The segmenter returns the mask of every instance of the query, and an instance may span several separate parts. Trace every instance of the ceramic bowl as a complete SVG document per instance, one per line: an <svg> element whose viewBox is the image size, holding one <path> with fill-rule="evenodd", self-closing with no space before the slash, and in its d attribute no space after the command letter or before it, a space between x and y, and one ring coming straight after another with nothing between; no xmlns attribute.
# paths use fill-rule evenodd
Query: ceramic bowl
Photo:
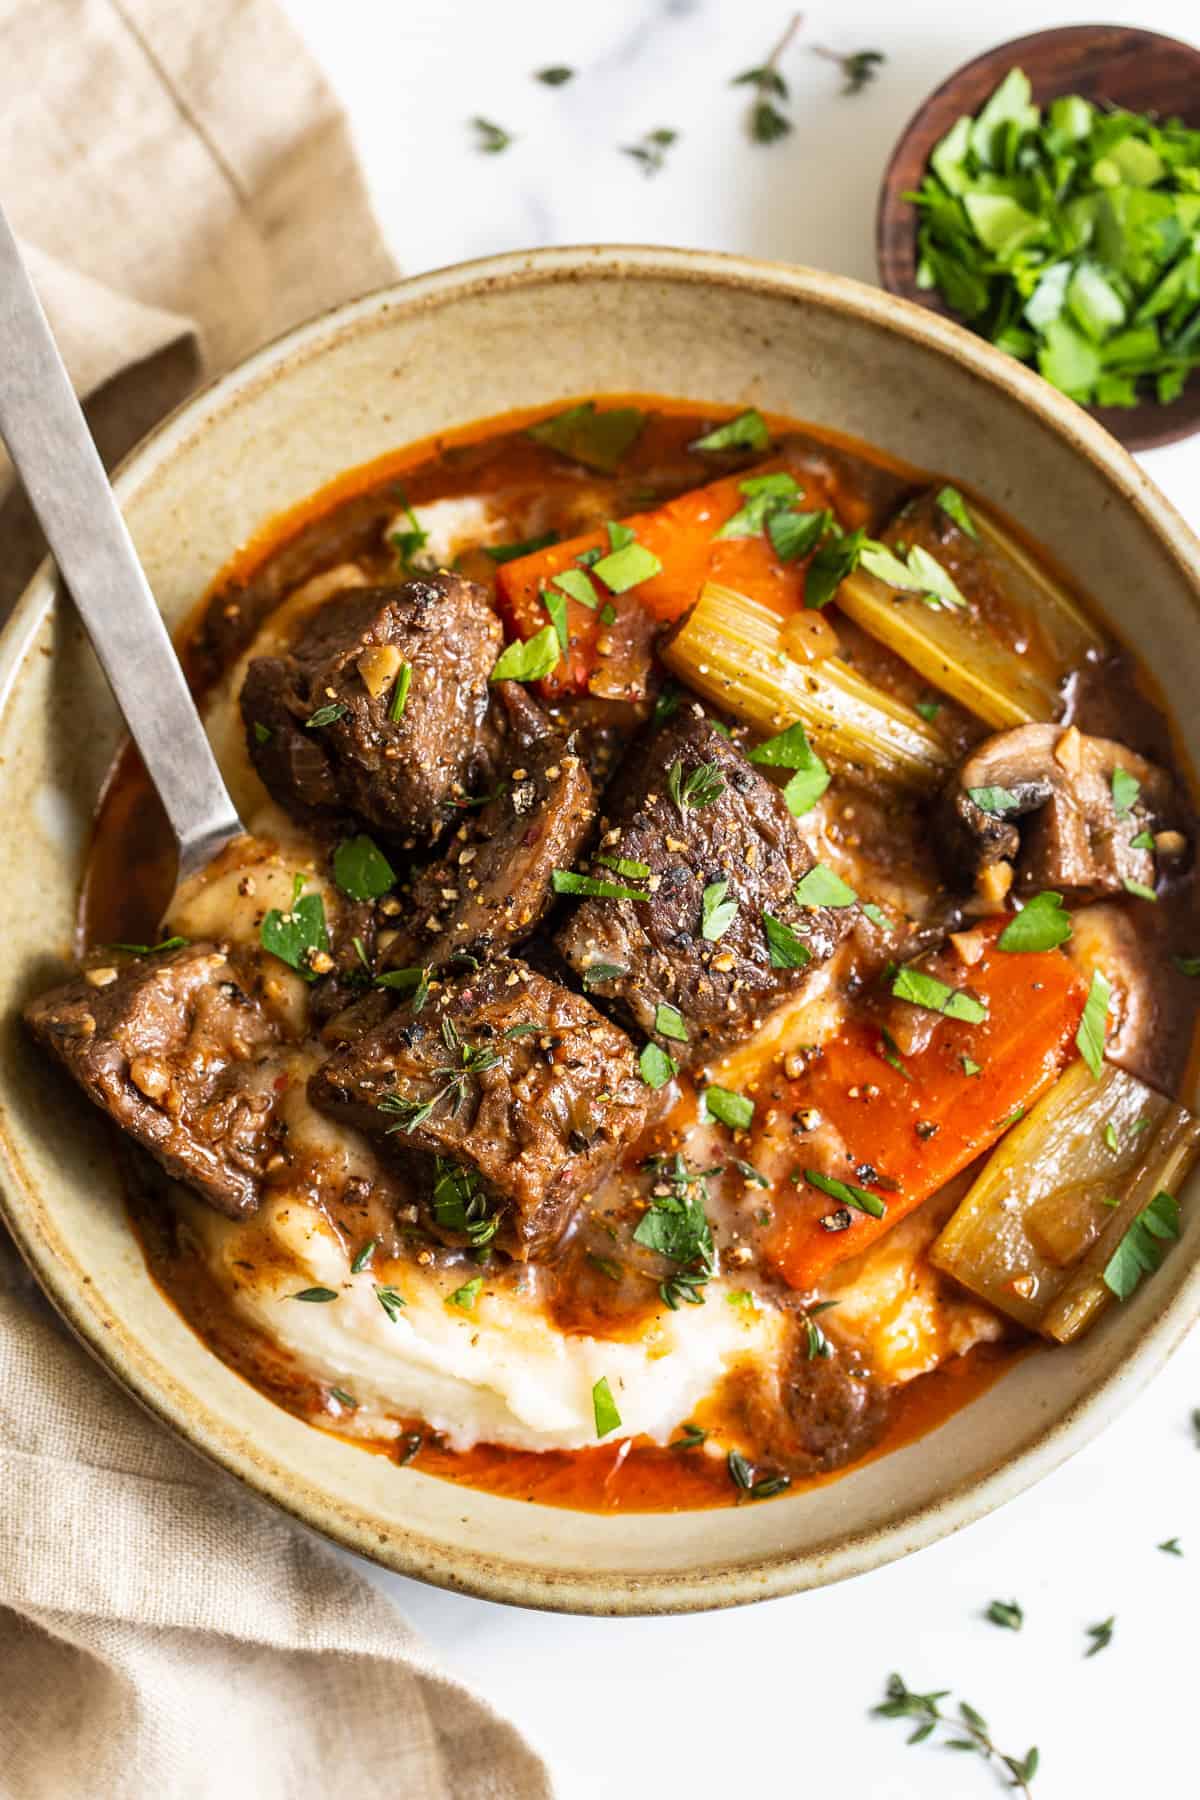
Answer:
<svg viewBox="0 0 1200 1800"><path fill-rule="evenodd" d="M122 726L76 620L44 569L26 593L0 647L0 795L9 847L0 905L0 1175L4 1216L41 1284L81 1339L133 1395L195 1447L312 1528L400 1572L493 1599L596 1614L681 1611L745 1602L842 1579L922 1547L1023 1491L1095 1434L1159 1369L1200 1311L1200 1204L1184 1205L1185 1234L1157 1276L1078 1347L1033 1355L931 1436L825 1486L755 1507L671 1515L598 1516L517 1503L443 1483L310 1429L259 1395L205 1348L152 1285L126 1222L103 1122L28 1043L16 1018L21 1001L56 973L67 954L89 818ZM531 403L631 389L772 409L866 439L901 458L959 478L1023 522L1137 643L1198 750L1200 545L1127 454L1091 419L1038 378L949 322L866 286L825 274L691 251L603 248L518 254L424 276L336 311L263 351L178 411L127 461L116 488L164 615L177 627L228 556L266 520L346 469L419 437Z"/></svg>

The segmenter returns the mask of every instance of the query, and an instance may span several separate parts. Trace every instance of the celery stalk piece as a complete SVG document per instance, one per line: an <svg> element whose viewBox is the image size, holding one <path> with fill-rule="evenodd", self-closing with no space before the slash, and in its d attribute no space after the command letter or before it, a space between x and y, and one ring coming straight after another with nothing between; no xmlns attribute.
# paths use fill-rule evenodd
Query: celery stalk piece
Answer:
<svg viewBox="0 0 1200 1800"><path fill-rule="evenodd" d="M1104 638L1058 581L986 509L969 499L966 507L979 535L974 539L942 511L933 488L907 504L885 530L882 541L891 547L921 547L948 571L968 605L964 607L930 606L920 593L894 590L860 567L840 584L835 603L866 631L897 653L928 681L996 729L1059 717L1063 706L1062 680L1088 656L1103 648Z"/></svg>
<svg viewBox="0 0 1200 1800"><path fill-rule="evenodd" d="M835 656L814 662L798 661L787 653L784 619L759 602L711 581L704 586L698 603L663 650L664 660L689 686L765 735L773 735L800 720L819 755L841 773L903 789L928 792L944 781L952 763L949 750L916 712L867 681Z"/></svg>
<svg viewBox="0 0 1200 1800"><path fill-rule="evenodd" d="M1102 1282L1104 1268L1133 1217L1161 1188L1173 1193L1200 1147L1200 1122L1178 1104L1113 1064L1105 1064L1098 1082L1083 1063L1076 1063L1002 1140L932 1248L932 1262L991 1305L1027 1327L1064 1343L1086 1329L1112 1297Z"/></svg>

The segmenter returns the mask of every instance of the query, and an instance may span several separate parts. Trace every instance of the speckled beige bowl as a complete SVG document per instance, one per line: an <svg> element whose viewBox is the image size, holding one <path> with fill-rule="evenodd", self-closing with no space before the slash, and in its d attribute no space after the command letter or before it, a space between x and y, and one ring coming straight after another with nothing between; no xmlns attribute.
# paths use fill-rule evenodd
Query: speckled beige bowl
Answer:
<svg viewBox="0 0 1200 1800"><path fill-rule="evenodd" d="M54 971L68 944L87 822L121 725L75 620L44 571L28 590L0 648L0 793L8 850L0 897L0 1179L5 1217L41 1283L78 1334L131 1392L202 1451L314 1528L402 1572L495 1599L594 1613L676 1611L743 1602L841 1579L921 1547L1024 1490L1097 1432L1159 1368L1200 1311L1200 1204L1186 1207L1186 1235L1154 1280L1077 1349L1035 1355L932 1436L821 1489L757 1507L675 1516L598 1517L510 1502L452 1487L319 1434L270 1404L208 1353L151 1285L125 1220L100 1121L21 1035L18 1004ZM261 353L176 414L126 464L117 489L167 621L178 623L228 556L262 521L347 468L418 437L519 405L605 391L646 390L744 406L752 402L861 436L914 463L956 474L1017 517L1064 562L1140 645L1198 753L1200 545L1115 441L1043 381L954 326L867 287L827 275L687 251L589 249L510 256L417 279L328 316Z"/></svg>

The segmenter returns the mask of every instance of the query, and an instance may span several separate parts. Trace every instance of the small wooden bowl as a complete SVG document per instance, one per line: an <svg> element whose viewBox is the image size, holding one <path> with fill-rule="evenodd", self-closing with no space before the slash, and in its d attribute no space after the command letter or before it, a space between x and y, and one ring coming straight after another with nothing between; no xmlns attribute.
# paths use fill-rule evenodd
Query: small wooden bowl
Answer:
<svg viewBox="0 0 1200 1800"><path fill-rule="evenodd" d="M1178 40L1136 28L1097 25L1051 29L1009 41L964 65L929 96L909 123L893 151L880 190L876 228L877 266L884 289L950 317L956 317L937 291L917 287L916 211L902 196L920 186L932 150L961 114L975 114L1011 67L1020 66L1031 80L1034 101L1041 105L1068 93L1165 118L1176 116L1193 127L1200 126L1200 50ZM1089 408L1093 415L1130 450L1143 450L1181 439L1200 429L1200 371L1195 371L1178 399L1166 406L1148 400L1133 408Z"/></svg>

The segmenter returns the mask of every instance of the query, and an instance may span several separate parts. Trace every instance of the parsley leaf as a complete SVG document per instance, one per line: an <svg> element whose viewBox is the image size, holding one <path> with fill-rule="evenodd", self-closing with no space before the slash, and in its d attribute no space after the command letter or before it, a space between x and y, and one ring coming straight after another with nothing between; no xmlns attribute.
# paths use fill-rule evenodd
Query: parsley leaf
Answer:
<svg viewBox="0 0 1200 1800"><path fill-rule="evenodd" d="M606 473L614 473L642 430L646 415L637 408L612 408L600 410L592 400L571 407L528 428L527 435L538 443L587 467Z"/></svg>
<svg viewBox="0 0 1200 1800"><path fill-rule="evenodd" d="M716 1084L711 1084L702 1091L701 1102L703 1117L716 1120L734 1130L748 1129L754 1117L755 1104L749 1097Z"/></svg>
<svg viewBox="0 0 1200 1800"><path fill-rule="evenodd" d="M816 552L808 566L805 577L804 602L806 608L819 611L833 599L840 584L857 566L867 540L865 530L860 527L850 533L827 540Z"/></svg>
<svg viewBox="0 0 1200 1800"><path fill-rule="evenodd" d="M1020 812L1023 804L1021 797L1003 786L985 786L967 789L968 798L983 812L997 818L1003 818L1012 813Z"/></svg>
<svg viewBox="0 0 1200 1800"><path fill-rule="evenodd" d="M307 981L315 981L317 972L312 967L312 959L319 954L328 954L330 948L323 901L320 893L304 894L305 876L298 874L294 877L293 899L287 912L272 907L266 914L259 929L262 948L298 972Z"/></svg>
<svg viewBox="0 0 1200 1800"><path fill-rule="evenodd" d="M611 1391L607 1378L602 1377L593 1385L592 1394L594 1420L597 1438L603 1438L621 1426L622 1420Z"/></svg>
<svg viewBox="0 0 1200 1800"><path fill-rule="evenodd" d="M1072 934L1071 918L1064 909L1062 896L1053 891L1043 891L1031 897L1020 911L1007 924L997 940L997 949L1006 952L1043 952L1053 950L1069 940Z"/></svg>
<svg viewBox="0 0 1200 1800"><path fill-rule="evenodd" d="M558 542L559 534L553 530L533 538L484 547L484 553L495 565L501 565L533 554Z"/></svg>
<svg viewBox="0 0 1200 1800"><path fill-rule="evenodd" d="M339 888L355 901L369 901L379 898L395 885L396 874L388 860L369 836L361 835L338 844L333 859L334 878Z"/></svg>
<svg viewBox="0 0 1200 1800"><path fill-rule="evenodd" d="M347 715L349 708L345 703L335 702L324 705L317 709L305 722L305 729L318 729L333 723Z"/></svg>
<svg viewBox="0 0 1200 1800"><path fill-rule="evenodd" d="M477 1276L464 1283L449 1296L446 1303L466 1312L472 1311L482 1287L484 1278Z"/></svg>
<svg viewBox="0 0 1200 1800"><path fill-rule="evenodd" d="M761 916L768 945L770 967L778 969L793 969L805 967L812 959L811 951L788 925L765 910Z"/></svg>
<svg viewBox="0 0 1200 1800"><path fill-rule="evenodd" d="M933 976L909 966L904 966L896 973L891 990L893 997L942 1014L947 1017L973 1023L981 1023L987 1020L987 1006L966 991L953 988Z"/></svg>
<svg viewBox="0 0 1200 1800"><path fill-rule="evenodd" d="M804 1169L804 1180L840 1204L869 1215L880 1220L885 1218L887 1210L885 1202L869 1190L827 1175L815 1169Z"/></svg>
<svg viewBox="0 0 1200 1800"><path fill-rule="evenodd" d="M1084 1010L1075 1041L1082 1057L1095 1079L1099 1079L1103 1069L1106 1031L1111 989L1106 977L1098 969L1093 971Z"/></svg>
<svg viewBox="0 0 1200 1800"><path fill-rule="evenodd" d="M1129 817L1140 794L1140 782L1120 766L1114 768L1111 778L1111 792L1115 811L1118 818Z"/></svg>
<svg viewBox="0 0 1200 1800"><path fill-rule="evenodd" d="M1139 1285L1143 1276L1155 1272L1160 1265L1163 1253L1160 1246L1163 1241L1179 1239L1180 1231L1180 1214L1177 1200L1166 1191L1161 1191L1133 1218L1103 1272L1104 1285L1121 1301L1127 1300Z"/></svg>
<svg viewBox="0 0 1200 1800"><path fill-rule="evenodd" d="M766 423L757 409L750 408L687 445L689 450L695 452L710 452L738 448L748 448L761 451L769 448L770 436Z"/></svg>
<svg viewBox="0 0 1200 1800"><path fill-rule="evenodd" d="M935 496L935 504L944 512L970 537L978 539L979 533L969 513L962 495L954 486L944 485Z"/></svg>
<svg viewBox="0 0 1200 1800"><path fill-rule="evenodd" d="M621 594L661 572L662 564L658 557L634 539L612 550L593 565L592 574L604 582L612 593Z"/></svg>
<svg viewBox="0 0 1200 1800"><path fill-rule="evenodd" d="M552 888L556 894L571 894L599 898L626 899L636 901L646 901L650 897L647 893L616 883L606 881L565 870L555 869L552 873Z"/></svg>
<svg viewBox="0 0 1200 1800"><path fill-rule="evenodd" d="M729 884L726 878L705 886L702 895L701 933L707 942L716 942L723 936L735 919L738 911L738 903L733 900L726 900L726 896Z"/></svg>
<svg viewBox="0 0 1200 1800"><path fill-rule="evenodd" d="M800 817L810 811L829 786L830 776L827 767L810 746L802 723L798 722L759 745L749 753L749 760L757 764L780 767L795 771L784 789L784 800L793 816Z"/></svg>
<svg viewBox="0 0 1200 1800"><path fill-rule="evenodd" d="M668 1082L678 1071L678 1063L659 1045L652 1042L646 1042L639 1056L639 1071L645 1084L653 1090L658 1090Z"/></svg>
<svg viewBox="0 0 1200 1800"><path fill-rule="evenodd" d="M818 863L803 876L794 889L794 898L800 904L809 908L827 907L839 909L855 904L858 895L832 870L823 864Z"/></svg>
<svg viewBox="0 0 1200 1800"><path fill-rule="evenodd" d="M674 1007L660 1002L655 1009L654 1028L656 1033L671 1040L688 1042L688 1032L686 1023L680 1012Z"/></svg>
<svg viewBox="0 0 1200 1800"><path fill-rule="evenodd" d="M560 651L554 624L548 624L527 640L515 640L506 647L492 669L489 680L495 682L506 680L529 682L542 678L558 665L560 658Z"/></svg>

